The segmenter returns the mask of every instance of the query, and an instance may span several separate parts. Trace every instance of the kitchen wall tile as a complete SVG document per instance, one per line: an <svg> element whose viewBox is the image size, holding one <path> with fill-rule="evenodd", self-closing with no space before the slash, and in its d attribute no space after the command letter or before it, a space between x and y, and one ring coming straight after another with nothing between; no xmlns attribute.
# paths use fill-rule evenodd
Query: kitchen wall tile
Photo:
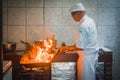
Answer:
<svg viewBox="0 0 120 80"><path fill-rule="evenodd" d="M26 0L26 6L29 7L35 7L33 8L38 7L43 7L43 0Z"/></svg>
<svg viewBox="0 0 120 80"><path fill-rule="evenodd" d="M3 13L2 11L3 17L2 16L3 24L3 25L7 25L7 17L8 19L7 14L7 8L3 8Z"/></svg>
<svg viewBox="0 0 120 80"><path fill-rule="evenodd" d="M63 7L70 7L74 4L81 2L81 0L63 0ZM83 4L84 4L84 3L83 2Z"/></svg>
<svg viewBox="0 0 120 80"><path fill-rule="evenodd" d="M97 6L97 0L83 0L79 1L84 5L85 8L96 8Z"/></svg>
<svg viewBox="0 0 120 80"><path fill-rule="evenodd" d="M8 0L8 7L25 7L25 0Z"/></svg>
<svg viewBox="0 0 120 80"><path fill-rule="evenodd" d="M119 42L120 44L120 26L116 26L117 28L117 29L113 31L117 33L116 36L117 36L115 46L116 44L116 49L118 46L119 49L120 46ZM118 48L119 52L120 52L120 48L119 50Z"/></svg>
<svg viewBox="0 0 120 80"><path fill-rule="evenodd" d="M117 65L117 68L115 67L116 70L114 70L115 72L114 71L115 75L113 73L113 80L119 80L120 79L120 75L118 74L119 70L117 69L119 69L119 65Z"/></svg>
<svg viewBox="0 0 120 80"><path fill-rule="evenodd" d="M3 41L7 41L7 25L3 25Z"/></svg>
<svg viewBox="0 0 120 80"><path fill-rule="evenodd" d="M25 25L25 8L8 8L8 25Z"/></svg>
<svg viewBox="0 0 120 80"><path fill-rule="evenodd" d="M53 27L56 31L58 26L51 26L45 25L44 30L45 28L44 33L45 31L44 35L46 39L46 37L51 37L52 39L53 35L56 36L56 34L53 29Z"/></svg>
<svg viewBox="0 0 120 80"><path fill-rule="evenodd" d="M86 14L95 21L95 22L97 26L97 8L86 8Z"/></svg>
<svg viewBox="0 0 120 80"><path fill-rule="evenodd" d="M7 0L2 0L2 4L3 8L7 8Z"/></svg>
<svg viewBox="0 0 120 80"><path fill-rule="evenodd" d="M98 29L98 40L99 40L98 44L104 46L116 46L116 44L117 44L119 39L118 38L119 36L118 31L120 31L120 28L119 30L117 26L99 26Z"/></svg>
<svg viewBox="0 0 120 80"><path fill-rule="evenodd" d="M64 29L64 30L61 31L63 36L64 35L62 41L60 37L59 38L61 41L66 43L66 45L74 45L75 43L77 43L78 35L79 34L79 26L63 26L63 28L62 29ZM65 29L64 28L65 28Z"/></svg>
<svg viewBox="0 0 120 80"><path fill-rule="evenodd" d="M43 34L44 28L43 30L42 26L36 26L38 27L34 26L27 26L27 37L26 35L27 39L27 42L31 42L38 41L43 39Z"/></svg>
<svg viewBox="0 0 120 80"><path fill-rule="evenodd" d="M111 0L98 0L98 7L101 8L99 7L103 7L107 8L105 7L109 8L107 7L111 8L116 7L120 7L120 0L113 0L115 1Z"/></svg>
<svg viewBox="0 0 120 80"><path fill-rule="evenodd" d="M115 8L98 8L98 25L115 25Z"/></svg>
<svg viewBox="0 0 120 80"><path fill-rule="evenodd" d="M117 8L116 11L116 17L115 15L116 19L116 25L120 26L120 8Z"/></svg>
<svg viewBox="0 0 120 80"><path fill-rule="evenodd" d="M62 24L65 25L78 25L78 23L76 23L73 19L71 15L72 14L68 12L69 8L63 8L62 11Z"/></svg>
<svg viewBox="0 0 120 80"><path fill-rule="evenodd" d="M27 8L27 15L26 13L27 17L27 25L43 25L43 8Z"/></svg>
<svg viewBox="0 0 120 80"><path fill-rule="evenodd" d="M61 8L45 8L45 15L44 13L45 17L45 24L50 25L61 25L62 21L62 12Z"/></svg>
<svg viewBox="0 0 120 80"><path fill-rule="evenodd" d="M73 5L73 4L80 3L81 2L85 8L96 8L97 6L97 0L63 0L63 7L69 7ZM94 2L94 6L93 4Z"/></svg>
<svg viewBox="0 0 120 80"><path fill-rule="evenodd" d="M16 48L16 50L25 50L26 49L25 44L18 42ZM20 54L22 53L17 53Z"/></svg>
<svg viewBox="0 0 120 80"><path fill-rule="evenodd" d="M113 52L113 56L114 54L113 59L113 80L119 80L120 78L120 74L119 76L120 68L119 70L120 62L119 64L120 60L119 58L120 54L119 56L120 50L118 46Z"/></svg>
<svg viewBox="0 0 120 80"><path fill-rule="evenodd" d="M60 46L62 42L64 42L68 45L73 45L75 42L75 36L78 32L79 28L78 30L78 27L74 26L47 26L45 29L45 34L47 35L51 35L49 36L54 35L56 40L57 40L57 46Z"/></svg>
<svg viewBox="0 0 120 80"><path fill-rule="evenodd" d="M62 0L45 0L45 7L52 7L57 8L58 7L62 7Z"/></svg>
<svg viewBox="0 0 120 80"><path fill-rule="evenodd" d="M25 40L25 26L8 26L8 40L11 41L16 42L20 42L20 40L26 41Z"/></svg>
<svg viewBox="0 0 120 80"><path fill-rule="evenodd" d="M113 80L119 80L120 78L118 78L118 71L116 67L115 68L116 65L117 64L113 65L113 72L114 70L113 75Z"/></svg>

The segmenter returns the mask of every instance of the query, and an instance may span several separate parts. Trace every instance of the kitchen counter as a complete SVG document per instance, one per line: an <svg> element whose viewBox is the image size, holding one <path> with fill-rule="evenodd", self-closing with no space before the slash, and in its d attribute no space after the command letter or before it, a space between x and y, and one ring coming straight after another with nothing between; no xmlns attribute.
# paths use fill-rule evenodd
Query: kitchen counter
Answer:
<svg viewBox="0 0 120 80"><path fill-rule="evenodd" d="M112 56L112 52L113 54L112 50L109 49L105 47L103 47L99 49L99 55L98 60L99 62L103 62L107 64L108 63L112 63L112 58L113 60Z"/></svg>
<svg viewBox="0 0 120 80"><path fill-rule="evenodd" d="M78 57L77 53L60 53L56 55L55 58L53 58L52 62L77 62ZM5 61L10 60L14 61L19 62L21 58L23 53L24 53L24 50L17 50L11 53L5 53L3 56L3 58Z"/></svg>
<svg viewBox="0 0 120 80"><path fill-rule="evenodd" d="M104 62L104 71L105 77L104 75L105 78L103 79L108 80L112 80L112 51L107 48L102 48L102 53L100 53L98 60L100 62ZM12 65L15 70L13 70L13 73L12 71L13 75L15 75L16 74L16 70L19 69L20 69L19 64L19 62L23 53L24 53L24 50L16 50L15 52L9 53L5 53L3 56L4 61L12 60L13 65ZM56 55L54 59L53 58L52 62L77 62L78 56L76 53L63 53ZM13 76L13 80L17 80L15 78L15 76L14 76ZM18 67L15 67L17 63Z"/></svg>
<svg viewBox="0 0 120 80"><path fill-rule="evenodd" d="M12 62L12 77L13 79L11 80L17 80L21 79L19 75L18 77L19 73L20 69L21 71L21 66L23 66L19 64L20 58L21 60L22 55L24 52L24 50L16 50L15 52L9 53L5 53L3 57L5 58L3 59L8 61L9 60L13 61ZM79 56L75 53L61 53L57 54L53 59L52 62L75 62L76 64L78 57ZM46 80L50 80L51 79L44 79ZM47 78L47 76L45 77Z"/></svg>
<svg viewBox="0 0 120 80"><path fill-rule="evenodd" d="M72 62L76 62L78 58L78 57L77 53L62 53L55 56L57 57L53 59L53 62L65 62L63 61L67 62L66 61ZM17 50L11 53L4 53L3 58L5 60L12 60L18 62L19 62L21 57L24 52L24 50ZM101 55L101 52L98 59L99 62L112 62L112 51L107 48L102 48L103 51Z"/></svg>

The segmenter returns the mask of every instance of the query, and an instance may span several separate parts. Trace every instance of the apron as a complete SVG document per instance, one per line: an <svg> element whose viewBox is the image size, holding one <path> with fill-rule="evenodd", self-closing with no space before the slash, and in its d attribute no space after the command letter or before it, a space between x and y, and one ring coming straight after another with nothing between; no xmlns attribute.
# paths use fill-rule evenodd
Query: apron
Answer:
<svg viewBox="0 0 120 80"><path fill-rule="evenodd" d="M97 51L96 52L89 54L84 54L83 59L84 57L83 64L83 76L82 80L96 80L95 77L96 68L98 60L98 56Z"/></svg>
<svg viewBox="0 0 120 80"><path fill-rule="evenodd" d="M79 56L77 64L77 68L78 80L95 80L95 72L97 71L95 71L97 64L98 60L98 56L97 51L93 53L89 54L85 54L84 51L79 51L77 52Z"/></svg>

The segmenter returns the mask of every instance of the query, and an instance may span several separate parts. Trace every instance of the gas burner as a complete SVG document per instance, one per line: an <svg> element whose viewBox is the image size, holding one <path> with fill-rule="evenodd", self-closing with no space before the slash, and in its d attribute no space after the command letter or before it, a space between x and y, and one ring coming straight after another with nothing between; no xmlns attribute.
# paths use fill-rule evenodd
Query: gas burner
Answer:
<svg viewBox="0 0 120 80"><path fill-rule="evenodd" d="M30 70L26 70L24 69L20 70L19 74L20 74L22 80L49 80L51 77L51 66L45 66L43 67L36 67L38 68L34 67L29 69Z"/></svg>
<svg viewBox="0 0 120 80"><path fill-rule="evenodd" d="M44 62L44 65L39 63L40 64L36 63L38 64L33 63L35 64L26 64L22 65L22 68L19 73L21 77L22 80L50 80L51 78L51 64L48 65L47 63L46 66Z"/></svg>
<svg viewBox="0 0 120 80"><path fill-rule="evenodd" d="M21 78L21 80L43 80L43 78L44 70L39 70L35 71L31 70L27 71L25 70L21 70L19 74L20 74Z"/></svg>

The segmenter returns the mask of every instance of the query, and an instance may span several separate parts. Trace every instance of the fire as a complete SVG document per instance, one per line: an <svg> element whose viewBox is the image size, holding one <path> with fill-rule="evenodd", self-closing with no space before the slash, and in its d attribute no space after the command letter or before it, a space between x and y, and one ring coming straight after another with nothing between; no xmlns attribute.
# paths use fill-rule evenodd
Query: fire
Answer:
<svg viewBox="0 0 120 80"><path fill-rule="evenodd" d="M26 47L27 45L26 50L21 58L20 63L22 64L37 63L47 63L51 62L51 61L53 58L56 52L54 48L55 48L56 44L56 40L53 38L55 37L51 38L46 38L45 40L41 41L34 41L34 43L32 44L27 44Z"/></svg>
<svg viewBox="0 0 120 80"><path fill-rule="evenodd" d="M52 54L50 54L45 50L38 47L37 55L35 59L35 62L50 62L54 55Z"/></svg>

